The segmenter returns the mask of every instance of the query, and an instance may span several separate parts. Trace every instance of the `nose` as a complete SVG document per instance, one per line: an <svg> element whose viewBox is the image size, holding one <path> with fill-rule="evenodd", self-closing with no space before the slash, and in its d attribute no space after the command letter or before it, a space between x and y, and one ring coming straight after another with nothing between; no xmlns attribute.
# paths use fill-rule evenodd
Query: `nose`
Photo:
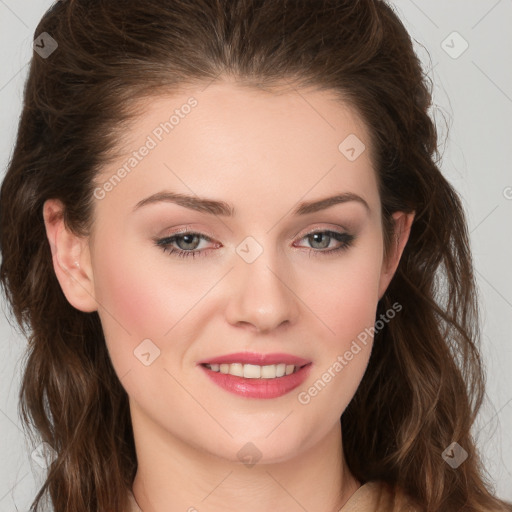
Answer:
<svg viewBox="0 0 512 512"><path fill-rule="evenodd" d="M258 332L270 332L283 325L294 325L298 317L300 301L294 290L294 282L293 273L284 261L278 262L269 251L264 251L254 262L248 263L242 260L237 262L236 267L232 273L228 284L230 295L226 316L229 323L238 327L243 327Z"/></svg>

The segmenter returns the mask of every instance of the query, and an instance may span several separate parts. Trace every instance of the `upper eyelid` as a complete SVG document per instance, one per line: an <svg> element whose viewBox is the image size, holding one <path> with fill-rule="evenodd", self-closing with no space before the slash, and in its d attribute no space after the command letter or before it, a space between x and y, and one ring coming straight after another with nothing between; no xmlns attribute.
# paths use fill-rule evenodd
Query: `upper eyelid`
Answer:
<svg viewBox="0 0 512 512"><path fill-rule="evenodd" d="M336 233L355 235L361 227L357 220L354 225L354 221L346 219L344 223L340 218L339 220L332 222L327 221L312 223L315 225L302 234L301 238L313 233L318 232L332 231ZM178 235L193 234L206 237L211 240L215 240L216 236L214 233L200 227L201 228L196 228L189 224L185 224L176 231L164 236L156 238L161 240L173 237ZM296 239L302 231L302 229L300 229L287 239L287 241ZM201 231L196 231L198 229Z"/></svg>

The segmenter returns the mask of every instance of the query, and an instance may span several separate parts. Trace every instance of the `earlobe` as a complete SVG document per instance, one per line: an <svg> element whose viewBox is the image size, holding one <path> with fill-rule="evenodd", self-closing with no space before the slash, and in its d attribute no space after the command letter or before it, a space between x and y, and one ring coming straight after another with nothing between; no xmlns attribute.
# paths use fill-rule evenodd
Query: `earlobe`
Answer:
<svg viewBox="0 0 512 512"><path fill-rule="evenodd" d="M78 236L69 230L65 224L63 213L64 208L60 200L50 199L45 202L43 208L43 216L48 240L50 245L54 270L62 290L68 301L72 306L81 311L88 312L96 311L98 309L94 294L94 284L88 239Z"/></svg>
<svg viewBox="0 0 512 512"><path fill-rule="evenodd" d="M411 227L415 216L415 212L409 213L399 212L395 212L392 216L394 220L395 227L389 251L388 258L383 263L381 271L381 276L379 284L378 298L381 299L385 292L395 273L404 249L409 238Z"/></svg>

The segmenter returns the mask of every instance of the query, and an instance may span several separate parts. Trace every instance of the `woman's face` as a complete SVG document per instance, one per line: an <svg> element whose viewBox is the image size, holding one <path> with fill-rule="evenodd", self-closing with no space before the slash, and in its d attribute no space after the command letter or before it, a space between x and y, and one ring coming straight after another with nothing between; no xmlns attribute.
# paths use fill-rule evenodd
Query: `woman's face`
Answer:
<svg viewBox="0 0 512 512"><path fill-rule="evenodd" d="M368 133L356 114L327 92L300 90L274 94L219 81L205 88L148 101L146 111L123 137L127 156L104 168L96 183L94 232L90 240L91 309L98 309L114 368L130 398L134 428L237 462L247 453L265 462L285 460L317 443L333 429L357 389L370 355L377 303L392 277L384 263L379 194L371 160ZM241 351L259 355L282 354L264 363L295 357L310 364L298 376L263 379L223 376L229 391L200 363ZM337 195L347 200L323 204L317 202ZM265 364L246 367L247 375L259 370ZM178 204L170 194L189 196ZM275 368L266 368L264 374L272 377ZM238 364L228 370L245 371Z"/></svg>

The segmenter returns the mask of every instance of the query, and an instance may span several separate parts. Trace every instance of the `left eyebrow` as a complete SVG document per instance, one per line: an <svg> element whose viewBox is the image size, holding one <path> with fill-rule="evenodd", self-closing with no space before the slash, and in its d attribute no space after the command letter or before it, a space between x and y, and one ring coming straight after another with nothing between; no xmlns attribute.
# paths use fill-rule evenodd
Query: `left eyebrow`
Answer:
<svg viewBox="0 0 512 512"><path fill-rule="evenodd" d="M162 191L154 194L138 202L133 209L134 211L144 206L160 202L171 202L183 207L204 213L227 217L234 217L236 213L235 207L225 202L166 191ZM292 212L293 215L305 215L317 212L326 209L335 205L354 201L363 205L368 212L371 211L369 205L361 196L350 192L345 192L333 196L317 200L306 202L301 202Z"/></svg>

